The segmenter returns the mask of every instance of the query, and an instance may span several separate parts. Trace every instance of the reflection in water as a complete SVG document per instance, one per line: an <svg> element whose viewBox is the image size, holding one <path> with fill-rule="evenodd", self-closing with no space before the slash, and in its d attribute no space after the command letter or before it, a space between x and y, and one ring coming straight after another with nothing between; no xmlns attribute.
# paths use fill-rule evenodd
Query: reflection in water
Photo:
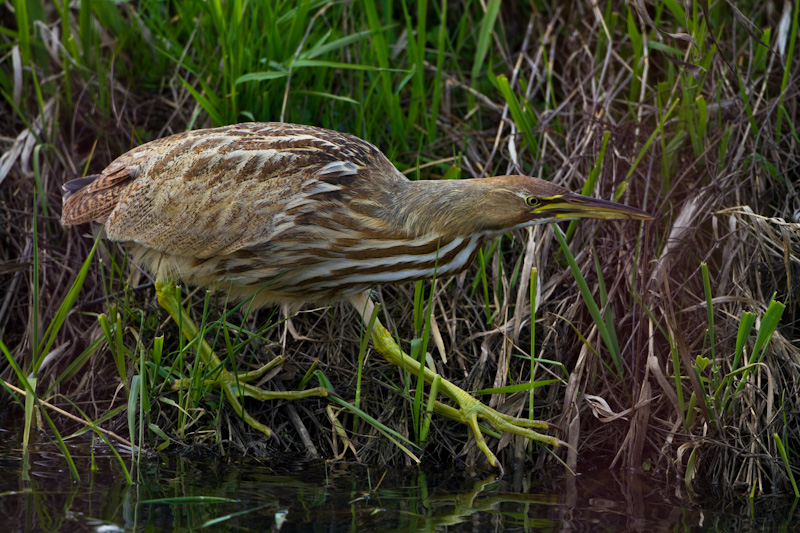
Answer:
<svg viewBox="0 0 800 533"><path fill-rule="evenodd" d="M305 531L432 530L465 531L591 530L666 531L692 529L713 530L800 525L791 505L780 508L776 500L757 501L751 513L746 506L725 508L717 501L704 501L705 510L678 492L679 484L660 482L649 477L606 471L539 481L526 472L517 472L499 481L493 476L471 478L462 472L428 472L381 468L342 463L268 465L251 458L215 458L191 459L169 456L143 461L138 469L131 467L136 482L129 486L120 472L120 465L110 455L84 445L70 448L82 479L77 484L71 480L62 457L50 446L31 449L29 481L24 481L19 449L0 449L0 516L4 517L3 531L138 530L192 530L211 525L214 530L257 531Z"/></svg>

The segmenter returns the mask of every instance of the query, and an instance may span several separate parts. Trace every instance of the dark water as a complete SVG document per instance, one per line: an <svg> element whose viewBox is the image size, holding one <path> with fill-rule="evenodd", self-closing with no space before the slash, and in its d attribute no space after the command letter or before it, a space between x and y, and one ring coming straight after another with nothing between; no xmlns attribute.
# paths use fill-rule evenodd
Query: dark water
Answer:
<svg viewBox="0 0 800 533"><path fill-rule="evenodd" d="M190 459L166 455L143 460L138 470L128 457L125 462L136 482L128 486L119 463L105 450L82 445L71 448L81 481L71 479L64 458L53 445L32 447L26 463L19 447L0 447L0 531L182 531L204 529L208 531L558 531L701 531L790 530L800 527L793 501L768 499L730 503L709 494L688 494L681 484L641 475L635 476L605 471L546 480L536 479L526 472L508 473L502 480L487 474L472 476L462 472L405 470L336 463L268 465L253 458Z"/></svg>

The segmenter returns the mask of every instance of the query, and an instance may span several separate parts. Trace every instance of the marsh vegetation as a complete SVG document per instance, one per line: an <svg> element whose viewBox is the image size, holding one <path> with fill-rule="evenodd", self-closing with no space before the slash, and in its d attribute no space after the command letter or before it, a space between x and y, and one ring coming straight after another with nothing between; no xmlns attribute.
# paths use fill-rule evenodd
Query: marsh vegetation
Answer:
<svg viewBox="0 0 800 533"><path fill-rule="evenodd" d="M426 360L443 376L503 411L553 422L574 451L547 449L501 434L489 442L507 468L627 468L697 482L715 482L738 494L797 493L800 379L798 183L798 2L661 2L512 2L464 0L329 2L156 1L123 2L30 0L0 4L0 152L0 375L6 384L4 418L26 443L37 427L56 442L83 431L140 450L255 455L261 457L314 456L375 464L483 466L465 427L440 416L426 418L427 386L374 356L354 312L344 305L302 310L292 318L296 340L279 310L228 303L224 293L186 290L186 304L208 340L232 368L255 368L283 355L261 386L278 390L330 385L338 398L249 404L250 413L274 429L281 439L269 441L243 423L205 382L192 350L156 303L150 277L130 262L125 249L95 236L90 225L68 230L60 225L61 186L69 179L99 172L117 156L146 141L191 129L249 121L287 121L346 131L376 144L409 178L462 179L509 173L539 176L576 191L636 206L656 217L650 224L585 221L509 233L484 246L471 270L455 278L375 289L382 320L411 355ZM192 386L173 391L176 378Z"/></svg>

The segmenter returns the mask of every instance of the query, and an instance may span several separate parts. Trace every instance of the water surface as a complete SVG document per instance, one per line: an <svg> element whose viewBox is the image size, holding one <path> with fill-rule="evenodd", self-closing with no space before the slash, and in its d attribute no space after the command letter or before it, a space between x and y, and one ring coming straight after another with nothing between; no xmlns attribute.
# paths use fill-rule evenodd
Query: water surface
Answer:
<svg viewBox="0 0 800 533"><path fill-rule="evenodd" d="M83 444L70 447L81 481L72 480L63 457L52 444L31 447L26 468L20 448L6 445L0 449L0 515L5 521L2 531L185 531L205 528L209 531L547 531L719 531L765 529L787 530L800 526L791 501L763 497L752 502L727 502L710 494L689 494L681 484L655 476L631 475L602 471L540 480L525 472L508 473L501 479L487 473L475 475L449 470L432 472L344 463L271 464L252 458L206 457L190 458L165 455L143 460L137 470L128 456L125 462L136 482L128 486L119 463L106 449Z"/></svg>

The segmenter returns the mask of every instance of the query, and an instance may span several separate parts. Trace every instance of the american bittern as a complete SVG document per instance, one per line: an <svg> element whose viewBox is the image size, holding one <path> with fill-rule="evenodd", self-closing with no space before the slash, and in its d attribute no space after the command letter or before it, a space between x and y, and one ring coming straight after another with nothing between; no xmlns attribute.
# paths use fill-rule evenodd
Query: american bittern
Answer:
<svg viewBox="0 0 800 533"><path fill-rule="evenodd" d="M134 259L155 275L158 300L191 340L198 332L178 300L175 282L226 289L235 298L254 297L254 305L320 303L348 299L367 323L373 314L370 286L454 275L466 269L485 240L518 227L579 218L651 220L645 212L615 203L582 196L535 177L507 176L468 180L408 181L375 146L350 135L314 127L279 123L247 123L174 135L139 146L116 159L102 173L66 183L62 223L103 222L108 239L129 243ZM556 446L562 441L533 430L549 428L546 423L513 417L490 408L450 382L441 379L440 390L458 405L458 409L436 402L436 410L470 425L478 445L493 466L498 462L481 435L479 417L500 432L506 431ZM258 371L238 375L227 371L207 343L197 351L204 364L218 370L215 380L237 412L253 427L269 435L271 430L247 414L240 401L241 396L269 399L326 395L322 389L293 392L270 392L242 383L260 375ZM439 376L402 352L387 330L376 320L373 331L374 348L390 362L419 374L430 384Z"/></svg>

